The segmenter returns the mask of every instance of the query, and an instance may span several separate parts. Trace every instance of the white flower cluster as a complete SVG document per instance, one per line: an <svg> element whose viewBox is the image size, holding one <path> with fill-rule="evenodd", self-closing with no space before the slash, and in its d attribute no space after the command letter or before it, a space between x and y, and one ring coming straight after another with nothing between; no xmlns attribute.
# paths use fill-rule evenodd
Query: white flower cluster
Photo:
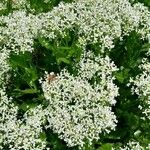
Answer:
<svg viewBox="0 0 150 150"><path fill-rule="evenodd" d="M17 120L16 124L14 124L11 129L9 126L9 131L10 131L7 135L7 139L10 149L16 149L33 150L43 150L46 146L46 141L40 137L40 136L42 132L42 125L44 122L44 112L41 106L38 106L37 108L31 109L25 113L22 120Z"/></svg>
<svg viewBox="0 0 150 150"><path fill-rule="evenodd" d="M37 16L30 14L27 15L25 11L16 11L6 16L1 16L1 22L6 25L0 28L2 33L1 33L4 39L4 41L2 41L10 50L16 53L18 53L21 51L23 52L28 51L32 52L33 50L33 48L34 40L38 33L41 27L40 21Z"/></svg>
<svg viewBox="0 0 150 150"><path fill-rule="evenodd" d="M78 145L82 147L87 139L90 144L94 140L99 140L99 133L108 133L112 130L114 130L117 122L116 117L112 111L111 106L115 104L115 97L118 96L118 89L113 82L113 78L112 73L117 70L117 69L107 56L105 59L99 56L95 58L91 58L92 54L88 53L89 57L82 59L80 64L81 70L79 68L79 72L77 76L73 76L65 69L52 80L51 81L47 75L45 81L41 81L42 83L42 88L46 99L50 103L45 112L49 123L48 128L52 128L55 133L58 133L59 137L65 141L68 146L74 146ZM93 81L94 79L94 83L89 83ZM97 82L98 79L101 82Z"/></svg>
<svg viewBox="0 0 150 150"><path fill-rule="evenodd" d="M9 79L9 73L8 73L10 69L9 65L7 64L7 60L9 57L9 52L11 52L5 48L7 47L5 47L1 50L0 55L0 149L4 149L2 145L8 145L10 150L15 150L13 149L22 150L20 149L28 150L32 150L30 149L36 150L40 150L45 149L46 145L46 141L40 139L40 135L42 132L42 126L44 123L44 116L45 114L41 106L37 106L37 107L26 112L21 120L17 119L18 111L18 107L14 105L13 100L7 96L5 88L7 86L7 82Z"/></svg>
<svg viewBox="0 0 150 150"><path fill-rule="evenodd" d="M145 150L144 147L141 146L139 142L133 141L129 141L126 145L126 146L122 148L121 149L121 146L119 150ZM149 150L148 148L147 150Z"/></svg>
<svg viewBox="0 0 150 150"><path fill-rule="evenodd" d="M14 125L15 124L16 126L16 118L18 109L16 105L15 107L11 102L13 100L9 99L8 98L5 92L5 91L6 90L0 89L0 147L2 150L1 145L4 141L4 145L6 142L7 134L11 129Z"/></svg>
<svg viewBox="0 0 150 150"><path fill-rule="evenodd" d="M7 81L9 76L8 72L10 69L9 65L7 64L7 60L9 57L9 50L5 49L7 48L5 46L2 51L0 48L0 87L5 85Z"/></svg>
<svg viewBox="0 0 150 150"><path fill-rule="evenodd" d="M138 3L134 5L134 9L135 8L139 15L139 24L138 33L143 37L141 38L146 38L149 42L150 44L150 12L148 8L149 7L146 7L142 4L140 3Z"/></svg>
<svg viewBox="0 0 150 150"><path fill-rule="evenodd" d="M16 52L21 51L33 51L33 42L36 37L38 32L40 36L48 37L51 40L56 38L57 36L61 36L66 37L67 31L73 30L77 33L79 46L84 46L88 43L97 43L101 46L110 49L114 47L114 40L120 38L121 40L124 35L128 35L130 32L134 30L142 35L142 38L146 38L150 40L150 13L147 8L140 3L138 3L133 6L132 7L128 0L92 0L78 0L71 3L61 3L51 11L46 13L42 13L37 15L27 14L25 9L17 10L19 11L14 12L8 16L1 16L0 18L6 26L4 26L1 30L3 36L6 37L7 45ZM14 3L19 4L26 1L20 1L14 0Z"/></svg>
<svg viewBox="0 0 150 150"><path fill-rule="evenodd" d="M36 36L39 29L39 22L36 16L30 14L27 16L25 11L17 11L7 16L1 16L0 19L1 26L0 27L0 83L0 149L4 149L3 145L8 146L10 150L16 150L14 149L21 150L21 149L28 150L40 150L45 149L46 145L46 141L40 138L42 131L42 126L44 122L44 112L41 105L33 109L29 109L23 116L21 120L17 118L19 108L14 104L12 99L8 97L5 91L6 83L9 78L9 70L11 69L7 62L9 58L10 53L13 52L19 54L20 51L25 52L23 51L28 51L32 52L33 48L33 44L34 36ZM37 29L36 27L37 24Z"/></svg>
<svg viewBox="0 0 150 150"><path fill-rule="evenodd" d="M20 149L29 150L43 150L46 146L46 141L40 139L40 135L42 132L42 126L41 126L44 122L44 116L45 114L41 106L36 107L38 108L31 109L25 113L22 120L17 119L18 111L18 107L14 105L12 99L7 96L5 91L4 89L0 89L0 135L0 149L3 149L2 144L6 146L7 145L8 145L10 150L22 150Z"/></svg>
<svg viewBox="0 0 150 150"><path fill-rule="evenodd" d="M130 81L134 86L132 88L132 92L138 95L140 99L144 106L139 106L140 109L143 109L143 113L147 116L148 119L150 119L150 63L147 59L143 59L143 63L139 66L142 71L142 73L138 75L137 75L135 79L131 78Z"/></svg>
<svg viewBox="0 0 150 150"><path fill-rule="evenodd" d="M114 47L114 40L120 38L121 40L124 35L128 35L130 32L134 30L143 35L141 37L149 37L150 30L149 23L150 17L150 13L146 7L139 3L135 4L135 6L131 6L128 0L104 0L106 1L100 0L78 0L72 3L60 3L59 6L54 8L51 12L45 13L40 15L40 17L43 22L44 27L41 32L44 36L49 38L54 39L58 34L64 37L66 36L66 30L77 30L78 40L79 44L84 46L87 43L98 43L102 46L110 49Z"/></svg>

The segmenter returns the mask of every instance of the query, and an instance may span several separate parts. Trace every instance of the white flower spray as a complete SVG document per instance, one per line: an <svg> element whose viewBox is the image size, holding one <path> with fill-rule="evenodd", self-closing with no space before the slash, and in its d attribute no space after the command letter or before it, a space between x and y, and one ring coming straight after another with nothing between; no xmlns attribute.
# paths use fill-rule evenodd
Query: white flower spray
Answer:
<svg viewBox="0 0 150 150"><path fill-rule="evenodd" d="M143 61L141 65L139 67L142 71L142 73L136 76L135 79L133 78L130 79L130 84L133 85L132 87L132 91L133 95L134 93L138 95L140 102L141 100L142 107L140 104L139 109L143 110L143 114L147 117L146 118L150 119L150 61L149 63L148 59L143 59Z"/></svg>
<svg viewBox="0 0 150 150"><path fill-rule="evenodd" d="M79 71L77 76L73 76L65 69L60 72L55 78L55 80L49 81L46 75L45 81L41 81L44 95L49 104L46 110L46 114L49 124L46 128L51 128L56 133L58 133L59 137L65 141L68 146L74 146L78 145L82 147L85 143L86 139L91 144L93 140L99 140L99 134L103 132L108 133L112 130L114 130L117 122L116 117L112 111L111 106L115 104L116 100L115 99L118 95L118 87L113 83L114 77L113 79L112 73L117 70L114 64L110 61L109 57L103 58L99 56L97 57L92 57L93 55L92 53L88 53L87 58L83 57L80 62L78 71ZM93 78L94 82L90 84L90 80Z"/></svg>

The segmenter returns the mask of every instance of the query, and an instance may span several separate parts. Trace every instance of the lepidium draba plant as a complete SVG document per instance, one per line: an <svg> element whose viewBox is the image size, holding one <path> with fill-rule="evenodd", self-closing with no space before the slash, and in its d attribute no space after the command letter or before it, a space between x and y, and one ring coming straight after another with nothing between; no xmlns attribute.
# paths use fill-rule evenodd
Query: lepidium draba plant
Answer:
<svg viewBox="0 0 150 150"><path fill-rule="evenodd" d="M98 140L101 133L108 133L112 130L114 130L117 122L116 117L112 111L112 107L116 102L115 98L118 94L118 88L113 82L114 78L112 73L117 70L116 66L111 61L108 56L104 58L100 56L95 57L91 52L83 56L79 64L78 68L78 72L76 76L72 75L65 69L63 70L52 79L54 80L49 80L49 75L47 74L44 81L41 81L44 95L49 104L48 105L45 112L46 112L47 119L49 124L48 124L47 128L51 128L55 133L58 133L59 137L66 142L68 146L74 146L78 145L82 147L87 140L91 145L93 140Z"/></svg>
<svg viewBox="0 0 150 150"><path fill-rule="evenodd" d="M1 0L0 3L0 149L5 150L44 150L50 147L52 150L73 149L85 149L88 144L90 148L104 150L114 148L123 150L145 149L149 149L149 128L150 110L150 69L149 56L145 55L150 53L149 47L150 37L150 13L149 8L135 1L123 0L64 0L62 3L61 0ZM57 135L62 140L58 140ZM137 67L142 61L142 64ZM130 86L127 86L130 81ZM39 81L38 79L44 77ZM50 72L45 74L46 71Z"/></svg>

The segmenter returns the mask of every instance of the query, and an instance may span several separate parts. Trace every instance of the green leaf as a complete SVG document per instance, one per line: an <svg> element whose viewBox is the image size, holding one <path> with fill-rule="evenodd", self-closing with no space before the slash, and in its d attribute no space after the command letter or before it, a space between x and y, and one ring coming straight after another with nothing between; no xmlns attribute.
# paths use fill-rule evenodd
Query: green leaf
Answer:
<svg viewBox="0 0 150 150"><path fill-rule="evenodd" d="M58 58L57 60L58 64L61 64L62 62L68 64L70 64L70 61L68 59L64 58Z"/></svg>
<svg viewBox="0 0 150 150"><path fill-rule="evenodd" d="M46 139L46 135L45 132L42 132L40 135L40 139L43 141L47 140Z"/></svg>
<svg viewBox="0 0 150 150"><path fill-rule="evenodd" d="M21 92L23 94L33 94L37 93L37 90L33 89L27 89L23 90L17 89L13 91L15 91Z"/></svg>
<svg viewBox="0 0 150 150"><path fill-rule="evenodd" d="M49 41L43 38L38 38L40 44L47 49L53 50L53 47L52 46L49 42Z"/></svg>
<svg viewBox="0 0 150 150"><path fill-rule="evenodd" d="M121 83L123 83L125 79L127 79L129 77L129 73L130 69L126 68L128 69L125 69L119 72L116 72L115 75L116 79Z"/></svg>
<svg viewBox="0 0 150 150"><path fill-rule="evenodd" d="M32 81L34 81L38 79L38 77L37 72L35 68L31 66L31 68L25 68L26 71L29 75Z"/></svg>
<svg viewBox="0 0 150 150"><path fill-rule="evenodd" d="M143 52L148 51L149 51L150 47L150 43L147 43L143 45L141 51L145 51Z"/></svg>
<svg viewBox="0 0 150 150"><path fill-rule="evenodd" d="M106 144L104 144L97 150L112 150L112 144L108 144L110 143Z"/></svg>
<svg viewBox="0 0 150 150"><path fill-rule="evenodd" d="M119 73L115 73L115 76L117 80L121 83L123 83L124 79L123 73L121 72L117 72Z"/></svg>
<svg viewBox="0 0 150 150"><path fill-rule="evenodd" d="M67 47L59 46L61 47L57 47L61 50L67 51L66 50L68 51L69 50L70 52L71 48L72 47Z"/></svg>
<svg viewBox="0 0 150 150"><path fill-rule="evenodd" d="M39 91L35 89L24 89L26 90L15 89L14 91L13 89L13 93L16 95L14 96L18 98L23 96L26 95L31 94L35 94L39 93Z"/></svg>
<svg viewBox="0 0 150 150"><path fill-rule="evenodd" d="M28 103L24 102L18 107L24 111L27 111L29 109L35 108L38 104L33 103L29 102L31 103L27 102Z"/></svg>
<svg viewBox="0 0 150 150"><path fill-rule="evenodd" d="M10 59L9 60L10 65L14 68L18 67L18 66L22 68L27 67L28 67L30 62L31 62L31 57L29 53L24 53L26 54L14 55L10 55Z"/></svg>

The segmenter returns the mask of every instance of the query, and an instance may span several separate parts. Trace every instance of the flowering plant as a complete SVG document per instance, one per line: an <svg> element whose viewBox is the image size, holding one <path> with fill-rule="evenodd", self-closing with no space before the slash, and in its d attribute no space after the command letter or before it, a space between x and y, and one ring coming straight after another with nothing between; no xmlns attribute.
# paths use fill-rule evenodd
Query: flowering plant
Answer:
<svg viewBox="0 0 150 150"><path fill-rule="evenodd" d="M140 0L51 0L1 0L0 5L0 149L5 150L76 150L80 149L85 150L150 150L150 58L150 5L149 0L140 1Z"/></svg>

